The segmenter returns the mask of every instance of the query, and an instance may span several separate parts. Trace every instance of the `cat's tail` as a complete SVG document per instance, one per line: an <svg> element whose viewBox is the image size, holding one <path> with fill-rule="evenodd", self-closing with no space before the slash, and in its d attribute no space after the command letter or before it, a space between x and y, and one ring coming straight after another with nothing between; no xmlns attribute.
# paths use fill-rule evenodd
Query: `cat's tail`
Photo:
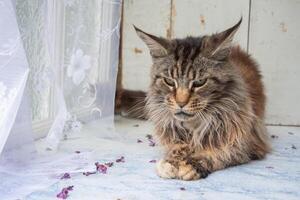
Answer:
<svg viewBox="0 0 300 200"><path fill-rule="evenodd" d="M126 117L140 119L147 119L146 113L145 110L145 106L146 102L145 101L146 97L146 93L142 91L138 91L122 89L117 91L116 96L115 113Z"/></svg>

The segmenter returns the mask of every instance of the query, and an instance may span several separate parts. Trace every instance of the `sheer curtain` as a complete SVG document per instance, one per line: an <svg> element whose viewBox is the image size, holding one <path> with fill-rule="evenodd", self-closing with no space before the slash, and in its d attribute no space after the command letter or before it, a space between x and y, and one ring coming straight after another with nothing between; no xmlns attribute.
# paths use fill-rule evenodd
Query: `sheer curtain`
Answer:
<svg viewBox="0 0 300 200"><path fill-rule="evenodd" d="M114 100L118 58L121 0L23 0L0 0L0 177L7 182L0 183L0 193L9 198L16 197L14 192L7 188L17 186L24 189L17 194L24 194L29 191L28 184L20 175L24 170L28 174L42 175L56 172L66 167L83 170L85 166L83 162L61 155L61 159L54 159L53 154L41 157L35 148L34 139L40 138L44 140L42 149L55 152L62 139L67 139L70 134L76 133L80 135L82 125L96 119L109 126L113 123ZM52 166L55 165L57 170L53 171ZM25 169L22 165L29 165ZM44 184L51 183L47 180ZM59 164L57 160L63 161Z"/></svg>

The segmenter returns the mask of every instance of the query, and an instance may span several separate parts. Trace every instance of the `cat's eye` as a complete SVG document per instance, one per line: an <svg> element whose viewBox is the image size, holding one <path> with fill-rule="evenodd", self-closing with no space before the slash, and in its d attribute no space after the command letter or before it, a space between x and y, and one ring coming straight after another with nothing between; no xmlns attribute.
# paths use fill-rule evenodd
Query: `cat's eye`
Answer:
<svg viewBox="0 0 300 200"><path fill-rule="evenodd" d="M175 87L175 82L171 79L167 78L163 78L164 81L167 85L171 87Z"/></svg>
<svg viewBox="0 0 300 200"><path fill-rule="evenodd" d="M198 88L203 86L203 84L204 86L207 81L207 79L202 79L200 80L196 80L192 82L192 87L194 88Z"/></svg>

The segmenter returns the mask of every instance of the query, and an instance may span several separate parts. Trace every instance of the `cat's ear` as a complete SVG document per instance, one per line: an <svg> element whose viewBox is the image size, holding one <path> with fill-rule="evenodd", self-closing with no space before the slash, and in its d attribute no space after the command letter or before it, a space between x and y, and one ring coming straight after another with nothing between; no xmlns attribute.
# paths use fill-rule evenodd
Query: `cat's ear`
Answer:
<svg viewBox="0 0 300 200"><path fill-rule="evenodd" d="M149 34L145 32L133 25L138 36L145 42L148 47L150 51L150 54L154 57L160 57L165 56L168 54L169 42L168 40Z"/></svg>
<svg viewBox="0 0 300 200"><path fill-rule="evenodd" d="M202 54L207 57L212 58L216 60L222 60L226 58L229 55L232 44L232 42L234 35L237 31L242 21L242 17L238 23L233 26L230 28L222 32L214 34L210 36L204 36L202 44Z"/></svg>

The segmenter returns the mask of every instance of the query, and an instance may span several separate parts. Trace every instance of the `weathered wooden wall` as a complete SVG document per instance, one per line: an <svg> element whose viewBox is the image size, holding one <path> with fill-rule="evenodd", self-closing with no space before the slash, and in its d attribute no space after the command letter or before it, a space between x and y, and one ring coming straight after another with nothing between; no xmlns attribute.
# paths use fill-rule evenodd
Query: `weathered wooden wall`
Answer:
<svg viewBox="0 0 300 200"><path fill-rule="evenodd" d="M170 38L179 37L184 37L188 35L200 35L212 33L226 29L238 21L241 16L243 17L243 22L234 40L255 57L261 67L265 82L268 100L267 113L267 124L300 125L300 106L297 105L300 98L300 24L298 20L300 17L300 0L196 0L124 0L123 56L123 80L125 88L147 90L149 82L149 74L151 61L148 50L144 43L136 36L132 24L137 26L150 33Z"/></svg>

